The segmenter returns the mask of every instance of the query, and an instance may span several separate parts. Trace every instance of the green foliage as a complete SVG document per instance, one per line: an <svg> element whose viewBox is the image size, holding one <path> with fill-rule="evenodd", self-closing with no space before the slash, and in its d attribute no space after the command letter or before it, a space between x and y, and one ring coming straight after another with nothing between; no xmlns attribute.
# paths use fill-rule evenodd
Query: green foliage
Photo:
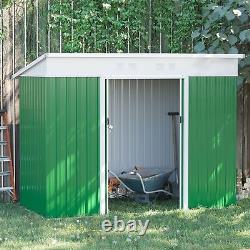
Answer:
<svg viewBox="0 0 250 250"><path fill-rule="evenodd" d="M201 25L202 18L200 14L201 6L208 1L202 0L190 0L184 1L162 0L157 1L149 0L108 0L104 1L94 0L90 1L80 0L74 2L63 0L56 0L52 2L50 17L50 26L54 34L58 34L61 29L62 41L62 51L69 52L161 52L192 52L192 40L190 37L192 30Z"/></svg>
<svg viewBox="0 0 250 250"><path fill-rule="evenodd" d="M132 1L120 0L103 2L101 1L85 1L83 0L75 1L73 5L70 1L62 1L58 0L53 2L51 9L51 28L55 31L61 30L63 51L72 52L124 52L128 50L133 50L140 42L144 42L146 38L143 34L145 34L145 28L141 17L146 15L145 9L141 8L143 0L139 0L130 5ZM131 44L131 40L136 37L135 43ZM128 43L132 47L128 48Z"/></svg>
<svg viewBox="0 0 250 250"><path fill-rule="evenodd" d="M1 9L6 8L6 7L11 5L12 4L14 0L1 0Z"/></svg>
<svg viewBox="0 0 250 250"><path fill-rule="evenodd" d="M10 7L13 2L13 0L1 0L0 5L0 10L2 10L6 8ZM3 30L0 30L0 40L3 40L5 38L6 34L7 33ZM4 27L3 28L4 30Z"/></svg>
<svg viewBox="0 0 250 250"><path fill-rule="evenodd" d="M229 53L233 54L242 53L246 54L246 58L240 61L240 71L241 75L240 84L245 80L250 81L250 10L248 1L242 0L227 0L220 5L212 3L204 7L202 13L203 20L201 26L197 29L193 31L192 36L195 40L196 45L194 47L194 51L198 53Z"/></svg>

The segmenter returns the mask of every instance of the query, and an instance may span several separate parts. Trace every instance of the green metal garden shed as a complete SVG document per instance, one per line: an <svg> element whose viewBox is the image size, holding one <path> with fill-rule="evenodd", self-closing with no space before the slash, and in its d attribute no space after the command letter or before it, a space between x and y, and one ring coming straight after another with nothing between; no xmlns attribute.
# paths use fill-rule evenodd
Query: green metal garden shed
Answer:
<svg viewBox="0 0 250 250"><path fill-rule="evenodd" d="M178 147L180 180L179 185L180 208L187 209L200 206L211 207L222 207L235 203L236 199L236 93L238 70L238 60L244 55L168 54L49 54L42 56L15 74L13 78L19 78L20 85L20 204L45 216L52 217L98 214L105 214L108 210L107 185L108 169L118 172L136 165L151 166L165 166L172 169L173 151L169 138L171 133L170 121L166 114L170 111L178 111L180 115L178 138ZM113 126L112 133L107 125L107 119Z"/></svg>

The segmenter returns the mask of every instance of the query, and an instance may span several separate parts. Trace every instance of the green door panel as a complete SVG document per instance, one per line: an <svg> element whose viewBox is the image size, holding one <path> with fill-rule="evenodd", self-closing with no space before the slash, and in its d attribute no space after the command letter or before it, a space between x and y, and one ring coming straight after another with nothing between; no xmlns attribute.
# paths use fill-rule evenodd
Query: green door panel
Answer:
<svg viewBox="0 0 250 250"><path fill-rule="evenodd" d="M213 207L223 207L235 203L236 199L236 107L236 87L237 77L189 77L189 145L188 180L188 200L190 209L198 206Z"/></svg>
<svg viewBox="0 0 250 250"><path fill-rule="evenodd" d="M20 82L20 124L21 150L20 154L21 158L20 170L21 174L21 184L20 203L30 209L49 217L53 217L87 215L99 213L100 207L100 190L99 141L99 78L57 78L21 77Z"/></svg>

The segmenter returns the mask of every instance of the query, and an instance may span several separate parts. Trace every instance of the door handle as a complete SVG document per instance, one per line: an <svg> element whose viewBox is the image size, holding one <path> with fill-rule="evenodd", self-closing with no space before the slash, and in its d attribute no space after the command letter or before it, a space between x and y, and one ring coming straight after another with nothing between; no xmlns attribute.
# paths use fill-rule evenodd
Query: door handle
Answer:
<svg viewBox="0 0 250 250"><path fill-rule="evenodd" d="M113 125L110 124L110 120L111 119L107 118L107 127L111 133L113 129Z"/></svg>

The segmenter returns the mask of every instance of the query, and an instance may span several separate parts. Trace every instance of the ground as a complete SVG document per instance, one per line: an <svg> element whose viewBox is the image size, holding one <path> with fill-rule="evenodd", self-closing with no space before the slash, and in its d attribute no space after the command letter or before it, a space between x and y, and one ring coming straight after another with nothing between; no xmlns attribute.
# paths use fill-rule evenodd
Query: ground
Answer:
<svg viewBox="0 0 250 250"><path fill-rule="evenodd" d="M236 205L221 209L209 209L201 208L185 212L177 209L177 203L172 201L159 201L150 205L143 205L125 200L113 201L110 205L110 212L109 216L99 216L74 218L54 219L46 219L36 214L25 209L17 204L0 204L0 224L2 229L0 236L0 249L103 249L175 249L245 249L250 248L250 199L245 199ZM101 222L109 217L112 222L115 215L120 219L127 221L132 219L144 221L150 219L148 232L143 236L138 236L138 233L118 232L112 232L106 233L101 230Z"/></svg>

